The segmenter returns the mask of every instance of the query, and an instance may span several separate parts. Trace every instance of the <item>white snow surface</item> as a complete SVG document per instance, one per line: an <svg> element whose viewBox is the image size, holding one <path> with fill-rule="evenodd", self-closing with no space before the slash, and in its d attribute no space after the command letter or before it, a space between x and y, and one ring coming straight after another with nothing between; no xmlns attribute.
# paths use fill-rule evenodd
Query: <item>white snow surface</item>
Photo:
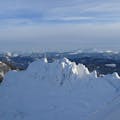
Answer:
<svg viewBox="0 0 120 120"><path fill-rule="evenodd" d="M111 108L107 107L115 100L120 93L119 91L120 85L120 76L116 73L102 77L97 77L96 71L90 73L85 66L81 64L77 65L73 62L71 62L65 58L56 61L52 63L48 63L46 59L39 60L30 64L27 70L19 72L13 71L8 72L5 77L3 82L0 86L0 120L94 120L99 120L104 119L104 109L106 115ZM109 118L111 116L106 116ZM112 106L115 104L111 105Z"/></svg>

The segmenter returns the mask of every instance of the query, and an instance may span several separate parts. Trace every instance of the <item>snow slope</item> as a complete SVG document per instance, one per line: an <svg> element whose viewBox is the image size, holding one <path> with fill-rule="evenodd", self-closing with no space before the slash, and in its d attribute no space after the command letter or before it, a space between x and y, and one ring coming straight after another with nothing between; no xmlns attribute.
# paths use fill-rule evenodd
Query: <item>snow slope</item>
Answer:
<svg viewBox="0 0 120 120"><path fill-rule="evenodd" d="M110 100L112 101L107 104L101 109L100 109L94 113L90 115L88 120L120 120L120 94L118 95L115 97L114 98L114 99Z"/></svg>
<svg viewBox="0 0 120 120"><path fill-rule="evenodd" d="M87 120L95 116L96 120L98 120L97 116L99 116L98 112L102 110L115 98L119 95L120 79L117 73L112 74L114 75L109 75L99 78L97 78L96 72L90 73L85 66L81 64L77 65L65 58L56 61L52 63L48 63L46 58L32 63L26 71L17 72L15 71L8 72L3 82L0 87L0 120Z"/></svg>

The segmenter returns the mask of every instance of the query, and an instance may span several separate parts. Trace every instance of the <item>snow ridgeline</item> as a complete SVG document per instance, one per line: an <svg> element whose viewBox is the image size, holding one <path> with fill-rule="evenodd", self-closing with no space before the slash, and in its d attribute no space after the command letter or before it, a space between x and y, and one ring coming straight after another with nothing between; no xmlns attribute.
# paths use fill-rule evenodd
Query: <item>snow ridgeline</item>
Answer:
<svg viewBox="0 0 120 120"><path fill-rule="evenodd" d="M110 75L105 75L107 76L97 78L97 73L95 72L90 73L85 66L81 64L77 65L65 58L64 59L58 60L52 63L48 63L46 59L39 60L30 64L27 70L19 72L13 71L7 73L5 77L3 82L0 87L0 119L5 120L39 120L37 119L44 120L62 120L60 119L67 120L65 119L74 120L90 120L91 115L96 115L95 113L101 110L115 99L119 94L120 83L120 79L117 73ZM98 120L99 117L94 117Z"/></svg>
<svg viewBox="0 0 120 120"><path fill-rule="evenodd" d="M69 61L67 58L62 58L64 59L57 60L52 63L48 63L47 58L43 58L45 59L41 59L30 64L26 71L20 72L14 71L10 71L10 72L6 74L5 79L10 79L8 78L14 75L12 74L20 76L17 74L25 73L30 74L30 77L34 77L32 78L41 80L45 79L48 80L49 78L49 82L52 82L52 80L56 81L57 83L61 85L65 82L69 81L70 82L77 80L92 79L102 79L106 78L107 81L112 84L114 84L115 81L111 81L111 79L115 79L119 81L120 77L119 77L118 73L115 72L115 73L108 75L106 75L100 78L97 77L97 72L95 71L90 73L87 67L84 66L86 65L80 64L76 65L76 63L74 62ZM108 77L109 80L107 80Z"/></svg>

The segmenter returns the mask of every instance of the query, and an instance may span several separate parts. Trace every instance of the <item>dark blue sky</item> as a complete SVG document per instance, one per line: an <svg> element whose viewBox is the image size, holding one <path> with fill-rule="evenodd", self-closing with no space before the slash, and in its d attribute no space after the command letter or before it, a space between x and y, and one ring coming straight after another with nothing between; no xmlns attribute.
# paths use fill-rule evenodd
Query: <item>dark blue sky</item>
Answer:
<svg viewBox="0 0 120 120"><path fill-rule="evenodd" d="M69 50L81 48L99 48L118 49L120 42L120 33L119 35L120 27L120 0L1 0L0 3L0 50L32 50L30 49L39 50Z"/></svg>

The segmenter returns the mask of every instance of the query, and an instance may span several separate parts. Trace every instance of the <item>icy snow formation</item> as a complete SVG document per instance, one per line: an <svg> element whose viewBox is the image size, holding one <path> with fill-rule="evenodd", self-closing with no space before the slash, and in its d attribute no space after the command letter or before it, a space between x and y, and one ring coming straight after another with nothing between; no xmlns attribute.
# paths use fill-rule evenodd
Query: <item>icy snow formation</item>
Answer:
<svg viewBox="0 0 120 120"><path fill-rule="evenodd" d="M97 78L96 70L91 74L85 66L81 64L77 65L65 58L64 59L58 60L52 63L48 63L46 58L32 63L26 71L17 72L13 71L7 73L3 82L0 87L0 119L3 120L93 120L91 119L99 120L99 116L97 119L97 116L100 110L104 110L104 107L108 106L119 94L120 82L120 78L117 73L112 74L114 75L109 75L102 77Z"/></svg>

